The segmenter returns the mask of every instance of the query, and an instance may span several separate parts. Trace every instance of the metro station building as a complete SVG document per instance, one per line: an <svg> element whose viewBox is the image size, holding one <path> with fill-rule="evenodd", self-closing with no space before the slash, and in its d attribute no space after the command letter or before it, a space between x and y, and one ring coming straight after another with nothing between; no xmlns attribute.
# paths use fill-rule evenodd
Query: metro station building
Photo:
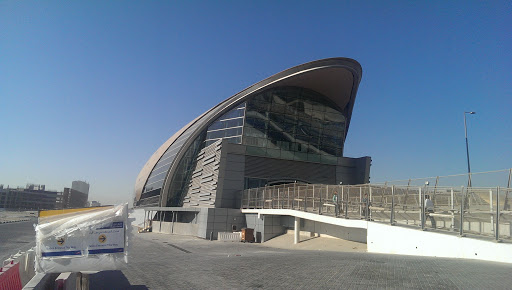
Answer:
<svg viewBox="0 0 512 290"><path fill-rule="evenodd" d="M338 184L361 184L369 182L371 157L351 158L342 154L363 69L357 61L346 58L329 58L306 63L283 71L261 81L228 98L193 120L172 136L151 156L138 175L135 186L135 207L153 208L162 221L178 221L194 225L184 232L198 232L197 236L205 237L210 233L246 226L240 210L241 193L245 189L285 183ZM218 214L227 216L226 220L239 218L236 223L222 222L225 218L215 219Z"/></svg>

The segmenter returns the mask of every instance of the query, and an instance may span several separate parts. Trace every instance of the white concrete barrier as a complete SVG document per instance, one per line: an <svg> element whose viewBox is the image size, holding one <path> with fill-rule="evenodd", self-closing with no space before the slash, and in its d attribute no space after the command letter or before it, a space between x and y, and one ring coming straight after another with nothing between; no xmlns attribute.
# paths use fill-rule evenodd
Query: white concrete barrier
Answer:
<svg viewBox="0 0 512 290"><path fill-rule="evenodd" d="M367 248L368 252L377 253L410 255L455 258L474 259L508 263L512 263L512 244L508 243L498 243L494 241L489 241L465 237L460 237L456 234L434 232L411 228L395 226L372 222L368 222Z"/></svg>
<svg viewBox="0 0 512 290"><path fill-rule="evenodd" d="M218 235L218 240L221 241L241 242L241 232L219 232Z"/></svg>

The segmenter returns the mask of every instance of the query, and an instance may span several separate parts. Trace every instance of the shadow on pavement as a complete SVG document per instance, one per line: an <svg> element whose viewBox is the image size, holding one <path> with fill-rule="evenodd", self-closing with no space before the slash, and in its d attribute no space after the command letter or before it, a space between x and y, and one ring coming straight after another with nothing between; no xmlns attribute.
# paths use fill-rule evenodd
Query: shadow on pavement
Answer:
<svg viewBox="0 0 512 290"><path fill-rule="evenodd" d="M143 285L131 285L127 278L122 272L123 271L115 270L113 271L102 271L95 274L90 275L89 281L90 285L89 284L90 289L127 289L138 290L149 289Z"/></svg>

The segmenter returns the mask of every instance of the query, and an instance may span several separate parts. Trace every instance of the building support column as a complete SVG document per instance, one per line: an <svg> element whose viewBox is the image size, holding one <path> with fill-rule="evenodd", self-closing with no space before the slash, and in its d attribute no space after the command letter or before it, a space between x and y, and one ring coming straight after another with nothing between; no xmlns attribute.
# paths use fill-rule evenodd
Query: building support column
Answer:
<svg viewBox="0 0 512 290"><path fill-rule="evenodd" d="M298 244L300 241L300 219L299 217L295 217L294 224L294 244Z"/></svg>

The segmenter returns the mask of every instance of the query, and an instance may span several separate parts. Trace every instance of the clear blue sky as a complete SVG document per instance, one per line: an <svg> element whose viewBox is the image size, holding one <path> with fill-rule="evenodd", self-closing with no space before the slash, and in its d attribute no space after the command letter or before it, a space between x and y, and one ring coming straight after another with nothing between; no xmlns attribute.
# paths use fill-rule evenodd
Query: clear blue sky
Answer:
<svg viewBox="0 0 512 290"><path fill-rule="evenodd" d="M472 172L512 168L512 1L203 1L0 1L0 184L16 186L37 182L59 190L78 178L91 183L90 199L111 203L131 200L136 176L151 154L176 131L201 113L244 88L282 70L310 61L330 57L349 57L361 62L363 73L344 153L348 157L372 156L371 182L419 177L464 173L466 169L463 111L477 111L468 120Z"/></svg>

